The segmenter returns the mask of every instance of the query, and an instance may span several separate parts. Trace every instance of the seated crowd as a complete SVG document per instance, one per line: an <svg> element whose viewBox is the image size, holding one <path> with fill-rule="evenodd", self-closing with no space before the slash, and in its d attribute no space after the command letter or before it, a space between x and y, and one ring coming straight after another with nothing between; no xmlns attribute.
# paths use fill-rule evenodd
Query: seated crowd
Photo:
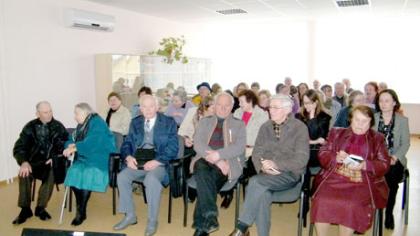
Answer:
<svg viewBox="0 0 420 236"><path fill-rule="evenodd" d="M305 176L305 188L312 188L310 218L319 236L327 235L330 224L339 225L339 235L352 235L356 232L363 233L371 227L375 209L385 209L385 228L394 229L393 210L399 183L407 166L407 154L410 144L410 135L407 118L403 114L397 94L384 83L368 82L364 87L364 92L351 88L350 80L346 79L331 86L315 80L311 89L305 82L295 86L289 77L275 87L275 96L267 90L261 90L259 83L255 82L249 88L246 83L240 82L232 92L223 90L219 84L200 83L197 87L198 95L189 97L183 87L174 89L163 98L153 95L151 88L143 87L138 91L139 103L131 106L131 111L122 104L121 95L112 91L108 97L109 110L104 114L98 115L86 102L75 105L74 114L78 126L70 133L59 121L54 119L51 106L46 100L36 104L36 118L25 125L13 149L14 156L19 166L19 189L18 206L22 209L12 224L22 224L33 215L31 208L31 184L36 178L42 181L34 214L42 220L52 219L46 208L53 191L53 185L63 183L72 190L76 198L76 215L71 224L75 226L82 224L87 217L86 208L91 192L105 192L109 183L108 158L111 153L118 152L124 164L117 177L119 194L118 211L123 214L121 221L114 225L113 230L120 231L138 222L133 197L133 182L140 182L144 185L147 202L147 224L143 235L152 236L158 231L158 218L162 189L170 183L169 173L170 161L177 159L180 137L185 144L184 155L190 157L188 174L196 183L196 201L193 220L194 236L206 236L219 229L217 196L222 188L231 189L239 180L247 184L244 203L232 236L249 235L249 229L255 222L259 236L270 236L272 193L293 188ZM228 206L232 197L227 193L224 200ZM123 137L122 143L115 142L117 133ZM311 173L315 176L313 184L309 185ZM162 106L162 99L168 99L167 106ZM70 167L66 166L66 158L72 162Z"/></svg>

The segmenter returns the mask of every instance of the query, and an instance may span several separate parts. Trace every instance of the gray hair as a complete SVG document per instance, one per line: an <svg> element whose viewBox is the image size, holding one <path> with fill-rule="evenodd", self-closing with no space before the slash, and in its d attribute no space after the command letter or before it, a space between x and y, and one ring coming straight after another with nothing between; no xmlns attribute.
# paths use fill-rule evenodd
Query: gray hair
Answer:
<svg viewBox="0 0 420 236"><path fill-rule="evenodd" d="M37 103L36 106L36 111L39 111L39 108L43 105L48 105L51 109L51 106L49 102L47 101L41 101Z"/></svg>
<svg viewBox="0 0 420 236"><path fill-rule="evenodd" d="M283 94L275 94L277 95L273 95L270 99L270 102L274 100L278 100L281 101L283 107L293 108L291 107L293 107L293 103L292 99L288 96Z"/></svg>
<svg viewBox="0 0 420 236"><path fill-rule="evenodd" d="M185 91L181 90L176 90L173 94L172 96L174 97L176 96L180 98L183 103L185 103L186 102L188 98L187 97L187 93Z"/></svg>
<svg viewBox="0 0 420 236"><path fill-rule="evenodd" d="M145 94L147 95L144 95L139 98L139 102L140 106L141 107L146 100L151 99L152 99L157 107L160 107L160 103L159 98L153 95Z"/></svg>
<svg viewBox="0 0 420 236"><path fill-rule="evenodd" d="M224 96L228 96L230 99L232 106L234 105L234 98L229 93L225 92L221 92L219 93L215 96L214 100L217 104L217 102L219 98L219 97Z"/></svg>
<svg viewBox="0 0 420 236"><path fill-rule="evenodd" d="M94 113L94 111L88 103L87 103L81 102L83 103L79 103L74 107L80 110L87 116L90 114Z"/></svg>

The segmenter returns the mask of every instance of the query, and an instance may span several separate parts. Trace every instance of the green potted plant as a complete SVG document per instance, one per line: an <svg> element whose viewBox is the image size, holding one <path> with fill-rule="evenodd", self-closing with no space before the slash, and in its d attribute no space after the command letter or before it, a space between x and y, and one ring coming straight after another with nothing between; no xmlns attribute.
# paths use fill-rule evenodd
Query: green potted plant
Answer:
<svg viewBox="0 0 420 236"><path fill-rule="evenodd" d="M176 38L172 37L164 38L160 41L161 48L156 51L153 51L148 54L151 55L156 55L163 56L166 63L171 64L176 60L176 61L180 61L185 64L188 63L188 59L185 55L184 56L182 51L185 44L185 41L184 36L179 37L181 38Z"/></svg>

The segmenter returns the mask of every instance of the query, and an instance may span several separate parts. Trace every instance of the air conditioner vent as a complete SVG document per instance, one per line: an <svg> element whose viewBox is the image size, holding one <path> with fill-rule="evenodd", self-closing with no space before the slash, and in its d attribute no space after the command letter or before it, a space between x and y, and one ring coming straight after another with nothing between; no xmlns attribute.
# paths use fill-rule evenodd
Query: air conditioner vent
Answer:
<svg viewBox="0 0 420 236"><path fill-rule="evenodd" d="M224 15L240 14L245 14L248 12L242 9L227 9L225 10L219 10L215 11L217 12Z"/></svg>
<svg viewBox="0 0 420 236"><path fill-rule="evenodd" d="M355 7L360 6L369 5L369 1L367 0L336 0L338 7Z"/></svg>

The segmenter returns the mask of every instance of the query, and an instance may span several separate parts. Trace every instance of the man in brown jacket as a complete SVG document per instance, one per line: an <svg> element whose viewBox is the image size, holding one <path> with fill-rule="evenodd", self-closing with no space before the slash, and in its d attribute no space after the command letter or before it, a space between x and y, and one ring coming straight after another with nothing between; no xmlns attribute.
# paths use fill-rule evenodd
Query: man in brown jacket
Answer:
<svg viewBox="0 0 420 236"><path fill-rule="evenodd" d="M251 178L248 185L242 214L239 217L235 231L229 235L236 236L249 235L248 229L255 221L259 236L269 236L270 224L270 208L272 200L272 192L286 190L295 186L298 182L302 173L304 173L309 157L309 137L307 128L305 124L291 116L293 102L288 95L276 95L271 98L269 109L271 119L262 125L258 134L252 155L252 160L258 174Z"/></svg>

